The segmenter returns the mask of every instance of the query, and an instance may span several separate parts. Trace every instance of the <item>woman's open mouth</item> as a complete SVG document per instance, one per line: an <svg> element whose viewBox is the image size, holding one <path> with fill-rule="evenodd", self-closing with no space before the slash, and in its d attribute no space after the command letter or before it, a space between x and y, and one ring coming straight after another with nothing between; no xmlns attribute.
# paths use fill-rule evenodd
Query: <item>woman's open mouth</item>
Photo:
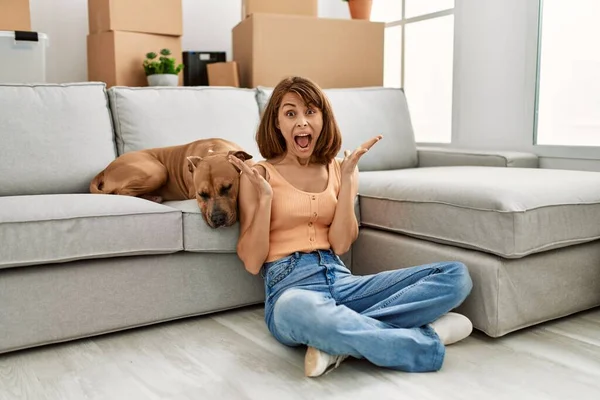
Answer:
<svg viewBox="0 0 600 400"><path fill-rule="evenodd" d="M312 135L308 133L303 133L296 135L294 138L295 143L297 144L300 149L304 150L308 149L312 141Z"/></svg>

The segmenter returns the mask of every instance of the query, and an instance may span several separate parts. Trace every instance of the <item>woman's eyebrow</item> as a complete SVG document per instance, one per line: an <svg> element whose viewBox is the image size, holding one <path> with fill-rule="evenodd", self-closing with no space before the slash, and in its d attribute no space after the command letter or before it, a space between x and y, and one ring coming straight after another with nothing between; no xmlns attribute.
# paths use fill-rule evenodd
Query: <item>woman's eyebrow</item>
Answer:
<svg viewBox="0 0 600 400"><path fill-rule="evenodd" d="M296 105L291 103L286 103L282 105L284 106L283 107L287 106L296 107Z"/></svg>

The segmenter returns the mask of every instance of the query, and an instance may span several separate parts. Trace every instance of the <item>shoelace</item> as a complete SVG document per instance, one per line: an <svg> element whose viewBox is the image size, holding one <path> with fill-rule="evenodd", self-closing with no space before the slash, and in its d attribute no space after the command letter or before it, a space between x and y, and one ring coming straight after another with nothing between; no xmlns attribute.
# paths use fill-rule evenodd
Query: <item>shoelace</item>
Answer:
<svg viewBox="0 0 600 400"><path fill-rule="evenodd" d="M349 356L338 356L335 364L335 368L339 367L339 365Z"/></svg>
<svg viewBox="0 0 600 400"><path fill-rule="evenodd" d="M336 358L335 363L330 364L328 368L326 368L326 370L323 375L325 375L332 371L333 370L339 367L339 365L349 356L345 355L341 355L334 358Z"/></svg>

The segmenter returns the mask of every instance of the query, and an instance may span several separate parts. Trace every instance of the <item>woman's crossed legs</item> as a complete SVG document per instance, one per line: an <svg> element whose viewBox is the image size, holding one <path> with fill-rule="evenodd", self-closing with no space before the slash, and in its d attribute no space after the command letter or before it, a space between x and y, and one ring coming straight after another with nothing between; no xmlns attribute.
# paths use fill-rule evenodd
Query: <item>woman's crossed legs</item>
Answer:
<svg viewBox="0 0 600 400"><path fill-rule="evenodd" d="M284 291L274 305L273 323L279 337L288 345L308 345L305 367L307 376L318 376L325 372L328 367L337 365L348 356L366 359L379 366L410 372L436 371L441 368L445 353L444 344L453 343L466 337L471 333L472 325L466 317L448 312L460 305L471 291L472 283L467 269L463 264L455 262L443 262L362 276L352 276L345 267L326 265L330 291L313 291L308 288L291 288Z"/></svg>

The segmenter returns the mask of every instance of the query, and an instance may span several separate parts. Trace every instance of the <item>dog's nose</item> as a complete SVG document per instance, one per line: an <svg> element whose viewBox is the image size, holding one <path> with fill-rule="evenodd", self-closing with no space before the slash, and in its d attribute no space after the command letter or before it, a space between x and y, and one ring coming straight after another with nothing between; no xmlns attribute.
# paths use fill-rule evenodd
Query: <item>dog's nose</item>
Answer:
<svg viewBox="0 0 600 400"><path fill-rule="evenodd" d="M213 212L211 216L211 219L214 225L214 226L218 227L224 225L226 222L226 214L222 212Z"/></svg>

